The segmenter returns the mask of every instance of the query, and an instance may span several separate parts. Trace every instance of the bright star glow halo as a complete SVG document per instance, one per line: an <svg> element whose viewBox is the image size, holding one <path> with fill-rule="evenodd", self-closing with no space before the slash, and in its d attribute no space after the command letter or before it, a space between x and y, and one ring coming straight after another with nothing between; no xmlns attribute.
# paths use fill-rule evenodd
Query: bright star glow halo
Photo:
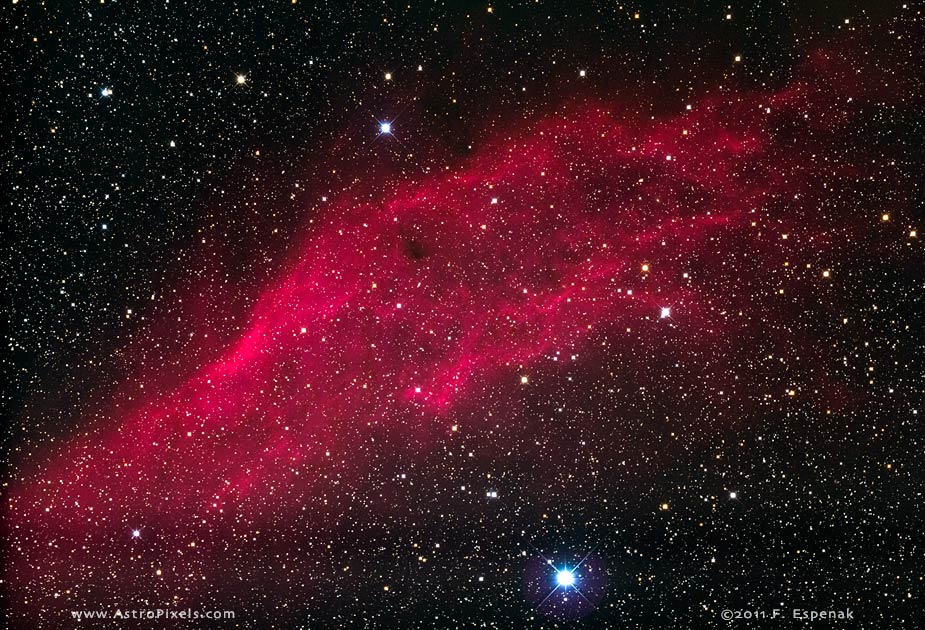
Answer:
<svg viewBox="0 0 925 630"><path fill-rule="evenodd" d="M565 568L558 571L556 575L556 581L559 586L566 588L573 586L576 582L574 572L566 568Z"/></svg>

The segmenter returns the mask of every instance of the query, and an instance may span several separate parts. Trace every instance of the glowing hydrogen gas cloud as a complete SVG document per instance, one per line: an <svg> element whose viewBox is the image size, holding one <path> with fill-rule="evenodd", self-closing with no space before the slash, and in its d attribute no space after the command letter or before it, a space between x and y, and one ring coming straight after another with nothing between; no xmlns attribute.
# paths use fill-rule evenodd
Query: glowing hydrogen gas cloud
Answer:
<svg viewBox="0 0 925 630"><path fill-rule="evenodd" d="M6 496L7 585L20 612L54 606L93 608L102 601L160 601L165 592L194 599L203 589L222 591L229 570L249 576L263 569L263 555L252 551L270 529L279 540L298 541L358 510L346 504L386 462L425 456L446 435L516 440L537 414L518 414L526 395L542 395L544 383L600 370L600 399L629 385L674 405L681 417L703 419L692 434L704 434L771 401L798 399L800 390L819 391L819 406L844 398L811 352L791 353L801 336L822 355L828 346L789 321L796 300L808 305L833 282L805 265L788 266L810 241L820 265L865 248L841 248L867 218L841 214L837 181L820 187L818 164L829 178L864 178L867 191L894 185L888 177L869 178L868 162L841 169L848 114L826 115L835 100L827 91L799 81L778 92L708 98L671 117L630 116L620 103L593 102L548 112L521 128L502 129L464 162L424 175L386 194L355 165L359 193L333 198L283 272L261 292L236 340L216 360L189 368L180 385L139 387L126 376L131 404L57 441L47 450L30 451ZM549 565L530 589L531 601L597 601L604 569L588 563L559 570L551 599ZM586 391L560 393L584 430L603 422ZM110 569L148 544L162 552ZM390 503L376 490L360 512ZM616 457L617 441L609 441L594 457ZM144 523L144 536L126 536L126 523ZM812 138L813 145L793 144L779 133ZM726 384L701 377L736 373ZM379 133L392 134L392 123L379 122ZM179 568L151 567L167 558ZM289 570L303 560L284 558ZM446 452L474 452L452 445Z"/></svg>

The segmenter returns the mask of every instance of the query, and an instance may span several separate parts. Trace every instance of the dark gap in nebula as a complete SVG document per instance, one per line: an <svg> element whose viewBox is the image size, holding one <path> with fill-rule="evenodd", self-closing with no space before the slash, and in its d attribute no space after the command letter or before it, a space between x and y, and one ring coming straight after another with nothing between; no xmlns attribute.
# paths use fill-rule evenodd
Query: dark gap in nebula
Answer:
<svg viewBox="0 0 925 630"><path fill-rule="evenodd" d="M412 237L406 237L403 242L405 252L412 260L421 260L425 258L429 255L428 250L422 241Z"/></svg>

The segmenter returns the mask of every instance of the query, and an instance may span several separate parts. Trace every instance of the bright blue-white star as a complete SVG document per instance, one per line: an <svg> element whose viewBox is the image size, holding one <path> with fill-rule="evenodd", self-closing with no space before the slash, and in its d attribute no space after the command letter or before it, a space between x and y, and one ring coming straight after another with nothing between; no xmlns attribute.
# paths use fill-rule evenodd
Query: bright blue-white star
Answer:
<svg viewBox="0 0 925 630"><path fill-rule="evenodd" d="M380 134L391 134L392 130L391 122L386 121L380 123Z"/></svg>
<svg viewBox="0 0 925 630"><path fill-rule="evenodd" d="M140 530L136 529L132 531L132 538L140 538L141 534Z"/></svg>
<svg viewBox="0 0 925 630"><path fill-rule="evenodd" d="M556 574L556 581L559 586L566 589L570 587L574 586L576 580L575 577L574 572L568 569L561 569Z"/></svg>

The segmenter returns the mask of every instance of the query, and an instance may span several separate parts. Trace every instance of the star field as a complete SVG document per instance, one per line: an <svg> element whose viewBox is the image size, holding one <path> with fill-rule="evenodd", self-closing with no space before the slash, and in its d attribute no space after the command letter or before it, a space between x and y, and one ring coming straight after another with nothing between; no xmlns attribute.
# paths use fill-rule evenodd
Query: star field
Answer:
<svg viewBox="0 0 925 630"><path fill-rule="evenodd" d="M19 0L5 9L14 56L5 186L12 202L7 256L8 318L2 584L9 628L105 627L103 620L75 620L74 611L233 611L234 619L137 621L144 627L298 628L603 628L776 627L794 620L726 619L725 611L851 610L863 628L912 627L922 616L921 470L922 344L922 5L737 5L473 4L271 3L143 6L109 1L60 7Z"/></svg>

